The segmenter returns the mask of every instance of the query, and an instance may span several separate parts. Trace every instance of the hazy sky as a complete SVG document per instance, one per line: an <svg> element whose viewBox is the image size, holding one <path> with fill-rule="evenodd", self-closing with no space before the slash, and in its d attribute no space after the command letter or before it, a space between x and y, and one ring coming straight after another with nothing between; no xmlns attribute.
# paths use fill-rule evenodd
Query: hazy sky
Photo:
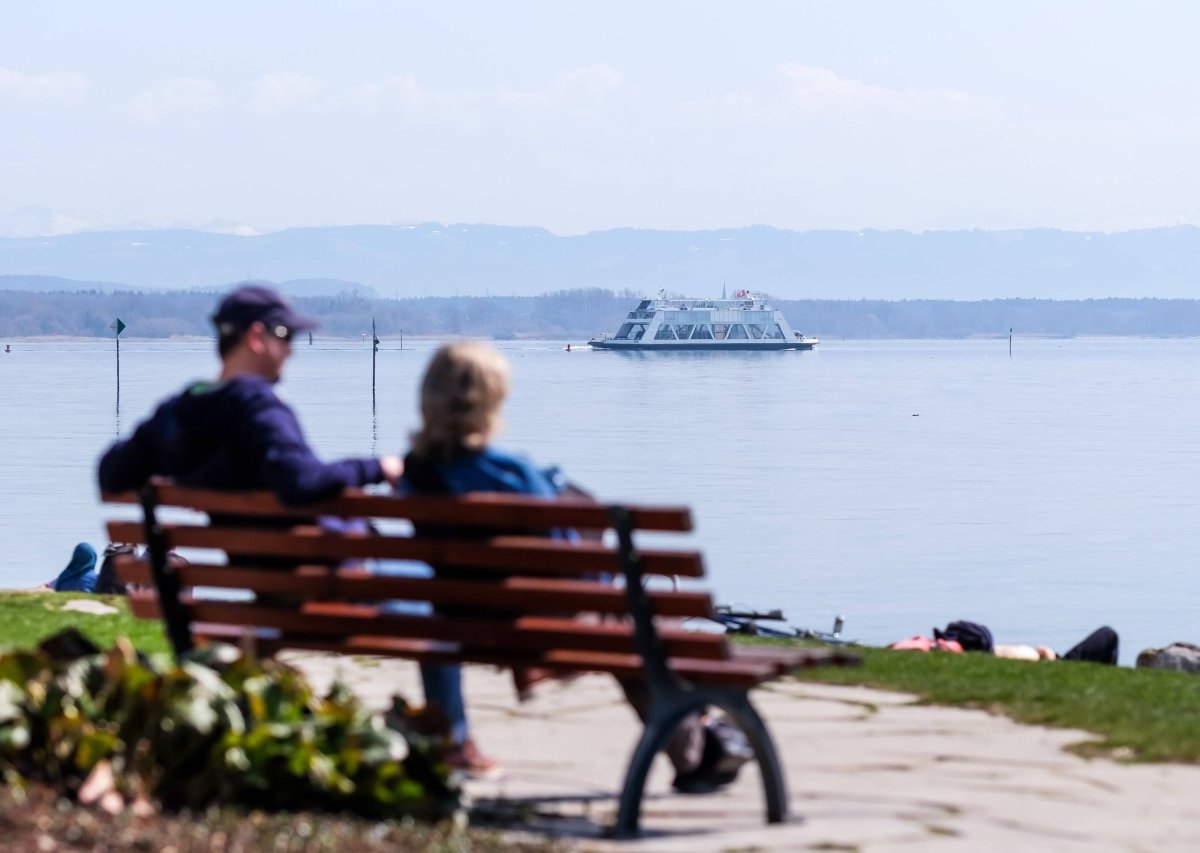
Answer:
<svg viewBox="0 0 1200 853"><path fill-rule="evenodd" d="M974 2L623 2L224 2L58 2L0 4L0 214L27 206L52 208L96 225L236 222L264 230L300 225L431 221L539 225L564 234L621 226L692 229L764 224L797 229L1026 227L1112 230L1200 222L1200 49L1200 3L989 0Z"/></svg>

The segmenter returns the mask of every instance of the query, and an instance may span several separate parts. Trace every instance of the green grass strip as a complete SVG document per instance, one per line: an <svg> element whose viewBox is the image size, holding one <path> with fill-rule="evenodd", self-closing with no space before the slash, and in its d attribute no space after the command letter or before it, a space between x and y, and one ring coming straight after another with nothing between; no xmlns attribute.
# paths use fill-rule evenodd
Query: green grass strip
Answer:
<svg viewBox="0 0 1200 853"><path fill-rule="evenodd" d="M922 703L973 708L1004 714L1020 722L1086 730L1098 738L1079 745L1073 750L1086 755L1104 754L1124 759L1196 763L1200 758L1200 675L1064 661L1029 662L996 658L986 654L949 654L862 648L861 667L816 669L802 673L800 679L834 684L863 685L915 694Z"/></svg>
<svg viewBox="0 0 1200 853"><path fill-rule="evenodd" d="M169 651L169 646L160 622L136 619L129 611L128 602L124 597L36 591L0 592L0 648L31 648L44 639L68 627L74 627L103 649L110 649L118 636L127 636L137 650L150 654ZM63 609L73 600L107 605L116 609L117 613L100 615Z"/></svg>

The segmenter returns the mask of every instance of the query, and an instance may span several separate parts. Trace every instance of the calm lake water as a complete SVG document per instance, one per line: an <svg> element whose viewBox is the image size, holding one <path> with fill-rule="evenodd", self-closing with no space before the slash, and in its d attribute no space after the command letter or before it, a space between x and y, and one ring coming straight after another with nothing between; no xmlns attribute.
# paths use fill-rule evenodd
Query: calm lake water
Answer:
<svg viewBox="0 0 1200 853"><path fill-rule="evenodd" d="M561 342L501 342L514 367L514 387L500 444L561 467L603 499L690 504L719 601L763 609L780 608L794 625L828 629L836 613L846 615L846 635L881 644L962 618L987 623L999 642L1045 643L1063 651L1094 627L1108 622L1121 633L1123 663L1147 646L1200 638L1195 627L1200 459L1195 436L1200 340L1017 340L1010 359L1007 341L824 342L815 352L628 354L565 348ZM163 395L217 371L212 342L126 342L122 344L120 409L116 408L113 341L18 342L0 358L0 476L4 485L0 527L9 587L33 586L56 575L77 541L105 544L93 471L97 457L116 436L129 433ZM433 342L386 343L378 358L378 405L372 409L370 346L354 341L298 345L281 391L296 407L314 448L325 458L402 451L417 421L416 389Z"/></svg>

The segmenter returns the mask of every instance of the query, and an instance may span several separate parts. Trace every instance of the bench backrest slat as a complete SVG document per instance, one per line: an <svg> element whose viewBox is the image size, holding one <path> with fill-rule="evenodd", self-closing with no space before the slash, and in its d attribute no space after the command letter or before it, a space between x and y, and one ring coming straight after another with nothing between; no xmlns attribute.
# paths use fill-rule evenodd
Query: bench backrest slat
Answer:
<svg viewBox="0 0 1200 853"><path fill-rule="evenodd" d="M283 505L270 492L231 492L187 488L170 484L155 485L159 506L178 506L221 515L292 518L302 519L322 515L350 518L364 517L408 520L418 524L435 523L507 529L540 529L551 527L602 530L611 527L610 508L602 504L571 498L550 499L531 496L483 493L452 497L400 497L367 494L359 490L348 490L343 495L320 503L298 508ZM693 529L690 511L687 507L635 507L629 507L635 528L648 531L688 532ZM138 503L137 493L102 494L103 501L111 503Z"/></svg>
<svg viewBox="0 0 1200 853"><path fill-rule="evenodd" d="M599 542L572 542L532 536L497 536L484 540L461 540L400 536L345 535L325 532L314 526L307 525L289 530L261 530L233 527L162 524L168 548L212 548L240 555L278 556L307 560L335 561L370 558L419 561L438 566L490 569L566 575L617 574L622 570L617 551ZM643 571L648 574L688 577L703 577L703 562L698 552L643 549ZM111 542L145 543L141 522L114 521L107 523Z"/></svg>
<svg viewBox="0 0 1200 853"><path fill-rule="evenodd" d="M445 605L477 605L482 601L497 608L518 608L542 614L567 611L621 614L628 612L624 590L607 583L583 580L535 577L501 577L485 585L478 582L374 575L363 569L304 566L293 569L191 564L179 568L180 580L185 587L198 586L294 595L314 599L340 599L365 602L398 600ZM692 591L652 590L650 594L656 613L669 618L711 617L715 609L708 593ZM150 585L154 580L148 563L129 554L117 559L118 575L127 583Z"/></svg>

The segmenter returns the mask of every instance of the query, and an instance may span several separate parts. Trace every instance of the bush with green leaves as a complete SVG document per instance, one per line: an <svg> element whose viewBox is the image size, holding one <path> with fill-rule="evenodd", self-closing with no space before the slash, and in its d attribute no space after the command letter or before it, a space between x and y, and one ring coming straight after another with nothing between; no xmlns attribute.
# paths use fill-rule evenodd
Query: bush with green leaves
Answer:
<svg viewBox="0 0 1200 853"><path fill-rule="evenodd" d="M124 801L151 800L167 808L196 808L219 802L266 809L347 810L376 817L438 819L452 815L459 807L459 790L449 781L438 727L431 713L411 710L399 700L387 717L365 709L344 685L335 684L325 696L317 694L298 671L277 662L252 660L230 645L211 645L174 664L145 658L123 640L104 653L79 635L69 631L45 642L36 650L14 650L0 655L0 765L9 783L40 780L74 796L99 769L112 778L112 788Z"/></svg>

